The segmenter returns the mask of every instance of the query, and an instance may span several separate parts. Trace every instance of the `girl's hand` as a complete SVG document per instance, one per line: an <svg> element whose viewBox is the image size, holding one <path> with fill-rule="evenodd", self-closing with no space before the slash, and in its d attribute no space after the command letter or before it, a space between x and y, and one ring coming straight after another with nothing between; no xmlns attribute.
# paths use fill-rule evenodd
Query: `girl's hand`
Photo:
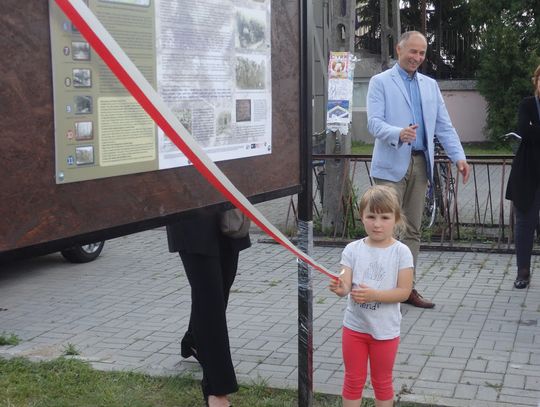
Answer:
<svg viewBox="0 0 540 407"><path fill-rule="evenodd" d="M377 290L374 289L364 284L360 284L360 285L352 289L351 296L355 302L360 304L367 303L376 302L376 296Z"/></svg>
<svg viewBox="0 0 540 407"><path fill-rule="evenodd" d="M339 296L343 297L347 294L347 290L343 281L340 276L337 280L333 279L330 281L329 288L330 290Z"/></svg>

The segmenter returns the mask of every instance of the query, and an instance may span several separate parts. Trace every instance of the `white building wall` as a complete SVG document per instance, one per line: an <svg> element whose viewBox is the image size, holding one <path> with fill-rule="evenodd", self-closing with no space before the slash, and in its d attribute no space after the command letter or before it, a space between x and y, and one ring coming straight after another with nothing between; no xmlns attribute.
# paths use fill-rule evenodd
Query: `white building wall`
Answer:
<svg viewBox="0 0 540 407"><path fill-rule="evenodd" d="M476 89L476 83L473 81L438 81L442 95L453 124L462 142L466 143L477 142L482 142L487 140L484 130L486 125L487 111L487 104L485 100ZM368 75L357 75L355 79L353 102L352 133L353 141L362 141L368 143L373 143L375 139L367 132L367 117L365 105L365 99L369 77Z"/></svg>
<svg viewBox="0 0 540 407"><path fill-rule="evenodd" d="M475 90L442 90L443 98L450 116L453 124L459 134L461 141L465 143L486 141L486 137L484 130L486 125L487 109L487 104L484 98Z"/></svg>

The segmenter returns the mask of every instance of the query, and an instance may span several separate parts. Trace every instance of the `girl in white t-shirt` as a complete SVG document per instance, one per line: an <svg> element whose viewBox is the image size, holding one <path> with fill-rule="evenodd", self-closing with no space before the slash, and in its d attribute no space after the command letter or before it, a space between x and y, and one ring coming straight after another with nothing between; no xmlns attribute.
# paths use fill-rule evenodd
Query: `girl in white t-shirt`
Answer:
<svg viewBox="0 0 540 407"><path fill-rule="evenodd" d="M360 407L363 389L366 381L368 360L369 360L371 380L375 395L375 406L380 407L392 407L394 394L392 372L399 342L401 316L400 303L408 298L412 288L413 278L413 257L408 247L395 239L394 234L397 228L403 228L404 220L396 193L392 187L379 185L370 187L360 199L360 213L367 237L347 245L342 254L341 262L342 268L339 280L332 280L329 287L331 291L342 297L348 295L348 301L343 324L342 349L345 368L345 374L342 395L343 407Z"/></svg>

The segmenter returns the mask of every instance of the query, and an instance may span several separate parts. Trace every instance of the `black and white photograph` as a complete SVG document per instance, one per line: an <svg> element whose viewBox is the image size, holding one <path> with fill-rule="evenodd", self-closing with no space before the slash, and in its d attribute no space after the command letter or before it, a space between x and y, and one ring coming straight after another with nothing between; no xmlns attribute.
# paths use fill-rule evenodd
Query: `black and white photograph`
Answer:
<svg viewBox="0 0 540 407"><path fill-rule="evenodd" d="M88 69L77 68L73 69L73 86L76 88L88 88L92 86L91 70L89 69Z"/></svg>
<svg viewBox="0 0 540 407"><path fill-rule="evenodd" d="M72 41L71 51L72 57L73 60L82 61L88 61L91 59L90 56L90 47L88 42L84 41Z"/></svg>
<svg viewBox="0 0 540 407"><path fill-rule="evenodd" d="M92 114L93 112L93 100L92 96L88 95L78 95L74 97L75 113L76 114Z"/></svg>
<svg viewBox="0 0 540 407"><path fill-rule="evenodd" d="M253 50L265 48L266 16L266 12L262 11L247 9L239 9L235 16L237 32L236 39L236 48Z"/></svg>
<svg viewBox="0 0 540 407"><path fill-rule="evenodd" d="M76 165L86 165L93 164L94 162L94 147L92 146L78 146L80 147L76 147L75 151L76 161Z"/></svg>
<svg viewBox="0 0 540 407"><path fill-rule="evenodd" d="M216 136L221 137L225 136L227 137L231 136L232 132L231 125L231 113L228 111L219 111L216 116Z"/></svg>
<svg viewBox="0 0 540 407"><path fill-rule="evenodd" d="M236 84L238 89L265 89L266 68L264 59L255 57L238 57L236 63Z"/></svg>
<svg viewBox="0 0 540 407"><path fill-rule="evenodd" d="M92 140L93 138L93 123L90 121L86 121L82 122L76 122L75 125L75 139L78 141L85 141Z"/></svg>
<svg viewBox="0 0 540 407"><path fill-rule="evenodd" d="M249 99L239 99L237 100L236 101L236 122L247 122L251 121L251 100Z"/></svg>
<svg viewBox="0 0 540 407"><path fill-rule="evenodd" d="M193 114L191 109L183 109L179 110L174 110L174 112L177 118L190 134L192 133Z"/></svg>

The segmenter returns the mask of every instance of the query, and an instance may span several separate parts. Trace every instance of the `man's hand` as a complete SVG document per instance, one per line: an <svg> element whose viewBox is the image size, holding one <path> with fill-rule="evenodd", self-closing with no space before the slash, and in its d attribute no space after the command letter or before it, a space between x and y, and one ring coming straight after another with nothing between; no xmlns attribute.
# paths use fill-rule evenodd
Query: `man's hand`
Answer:
<svg viewBox="0 0 540 407"><path fill-rule="evenodd" d="M463 184L467 183L470 173L470 168L466 160L457 160L456 165L458 170L461 174L463 179Z"/></svg>
<svg viewBox="0 0 540 407"><path fill-rule="evenodd" d="M402 129L400 132L400 138L401 142L410 144L415 141L416 137L416 130L418 126L419 125L415 124Z"/></svg>

